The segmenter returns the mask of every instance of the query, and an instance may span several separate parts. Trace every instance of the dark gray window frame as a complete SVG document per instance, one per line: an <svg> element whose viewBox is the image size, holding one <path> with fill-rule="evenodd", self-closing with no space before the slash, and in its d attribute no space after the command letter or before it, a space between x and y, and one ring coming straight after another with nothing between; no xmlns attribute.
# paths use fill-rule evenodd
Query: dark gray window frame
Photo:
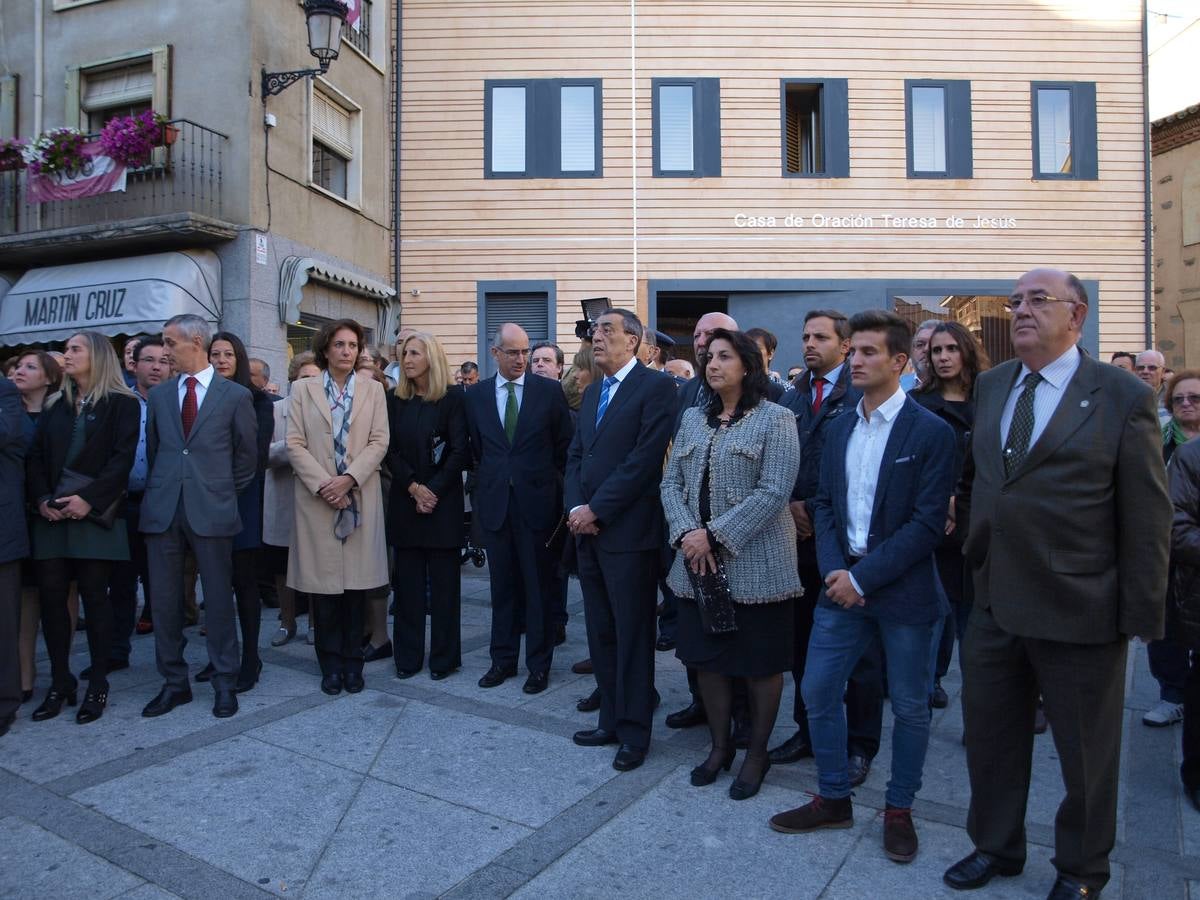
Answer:
<svg viewBox="0 0 1200 900"><path fill-rule="evenodd" d="M925 79L906 79L904 84L905 98L905 120L906 174L909 179L969 179L973 177L973 141L971 111L971 82L967 80ZM945 108L944 116L945 128L946 172L915 171L913 155L912 113L912 91L913 87L938 87L944 90Z"/></svg>
<svg viewBox="0 0 1200 900"><path fill-rule="evenodd" d="M720 78L652 78L652 138L653 176L689 178L721 177ZM676 170L662 171L660 164L659 103L659 89L665 86L687 86L693 89L693 169L689 171Z"/></svg>
<svg viewBox="0 0 1200 900"><path fill-rule="evenodd" d="M545 293L547 300L547 324L551 333L550 340L557 342L556 337L556 280L502 280L498 281L477 281L477 360L481 373L489 371L487 361L490 357L490 347L486 330L487 317L486 306L489 295Z"/></svg>
<svg viewBox="0 0 1200 900"><path fill-rule="evenodd" d="M781 172L783 177L804 179L841 178L849 177L849 137L848 78L821 78L789 77L780 79L780 130ZM822 147L825 169L820 173L801 173L789 171L787 167L787 86L795 84L818 85L822 87L821 121L822 125Z"/></svg>
<svg viewBox="0 0 1200 900"><path fill-rule="evenodd" d="M553 79L488 79L484 81L484 175L488 179L573 178L603 178L603 113L602 78L558 78ZM525 129L526 164L524 172L495 172L491 170L492 148L492 90L496 87L521 87L525 89ZM578 86L592 87L595 91L594 123L595 165L593 170L564 172L561 167L561 88Z"/></svg>
<svg viewBox="0 0 1200 900"><path fill-rule="evenodd" d="M1062 180L1075 181L1098 180L1098 129L1096 111L1096 82L1034 81L1031 85L1031 135L1032 173L1034 180ZM1044 173L1039 170L1039 157L1038 92L1043 89L1070 91L1071 113L1071 151L1073 171L1069 173Z"/></svg>

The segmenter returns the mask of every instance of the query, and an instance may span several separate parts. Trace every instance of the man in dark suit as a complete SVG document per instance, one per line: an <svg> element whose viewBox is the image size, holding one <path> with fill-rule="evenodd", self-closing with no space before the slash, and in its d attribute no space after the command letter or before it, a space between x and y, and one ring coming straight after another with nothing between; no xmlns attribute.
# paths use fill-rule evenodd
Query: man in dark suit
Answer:
<svg viewBox="0 0 1200 900"><path fill-rule="evenodd" d="M890 780L887 787L883 847L890 860L907 863L914 859L919 848L910 810L920 784L930 729L934 626L949 610L934 564L934 551L943 536L955 475L955 439L950 426L906 396L898 383L908 360L912 332L906 322L891 312L867 311L851 317L851 383L863 392L854 414L841 416L831 425L823 452L818 490L812 506L818 564L825 584L815 612L802 688L818 770L819 794L808 804L772 817L771 827L787 834L853 825L843 697L849 675L865 649L878 637L884 647L894 723Z"/></svg>
<svg viewBox="0 0 1200 900"><path fill-rule="evenodd" d="M1029 784L1035 710L1040 689L1067 791L1056 817L1053 900L1098 896L1109 877L1108 856L1115 842L1119 766L1128 639L1157 639L1163 633L1171 511L1161 459L1161 440L1152 389L1117 368L1097 363L1076 347L1089 308L1086 289L1073 274L1054 270L1033 270L1020 278L1008 302L1016 358L980 375L975 387L976 420L963 482L970 487L969 504L959 501L958 519L968 518L964 553L974 581L975 599L963 645L965 739L972 792L967 828L976 850L945 872L944 881L959 890L980 887L994 876L1020 873L1026 854L1024 820Z"/></svg>
<svg viewBox="0 0 1200 900"><path fill-rule="evenodd" d="M143 717L157 717L192 699L183 651L183 560L188 547L194 552L204 594L208 652L214 672L211 678L215 693L214 717L234 716L238 707L235 691L240 659L232 584L232 539L241 529L236 494L254 479L257 457L257 424L249 390L216 374L207 359L213 331L210 324L196 315L179 315L164 323L163 340L177 375L150 390L146 438L149 471L141 508L141 529L147 536L157 664L165 683L159 694L143 709Z"/></svg>
<svg viewBox="0 0 1200 900"><path fill-rule="evenodd" d="M769 753L772 764L792 763L813 755L807 715L801 689L815 608L822 586L810 509L818 489L822 449L830 427L844 416L852 416L863 392L851 383L850 368L845 362L851 341L848 318L836 310L814 309L805 315L803 341L806 368L780 402L795 415L801 450L801 461L789 506L797 529L798 571L805 593L797 602L794 619L794 643L793 674L795 689L793 716L798 731ZM846 696L849 777L852 787L864 782L880 743L883 710L882 655L878 640L872 642L850 675Z"/></svg>
<svg viewBox="0 0 1200 900"><path fill-rule="evenodd" d="M24 412L19 392L8 378L0 376L0 738L7 733L22 702L18 640L20 630L21 560L29 555L30 549L25 515Z"/></svg>
<svg viewBox="0 0 1200 900"><path fill-rule="evenodd" d="M594 360L606 377L586 389L567 459L565 504L570 531L576 538L580 580L583 591L590 653L601 696L598 728L575 733L574 742L583 746L620 745L612 766L621 772L636 768L643 763L650 741L653 695L656 588L659 574L663 526L659 489L666 448L670 439L675 388L672 380L641 365L635 356L644 329L639 319L629 310L613 309L598 318L593 340Z"/></svg>
<svg viewBox="0 0 1200 900"><path fill-rule="evenodd" d="M547 545L561 520L562 473L572 433L570 412L558 382L527 372L530 344L527 333L517 324L505 323L497 331L491 351L499 373L467 389L466 400L469 436L476 477L473 504L488 555L492 607L491 652L492 666L479 681L479 687L492 688L516 675L523 621L528 675L523 691L534 695L546 689L555 641L555 615L558 585L555 576L556 559Z"/></svg>

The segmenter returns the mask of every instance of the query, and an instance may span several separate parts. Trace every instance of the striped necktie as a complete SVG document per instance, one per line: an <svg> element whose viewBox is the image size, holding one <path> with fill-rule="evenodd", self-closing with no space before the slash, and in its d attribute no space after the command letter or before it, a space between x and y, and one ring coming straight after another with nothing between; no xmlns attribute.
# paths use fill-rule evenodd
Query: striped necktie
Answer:
<svg viewBox="0 0 1200 900"><path fill-rule="evenodd" d="M608 376L603 381L601 394L598 405L596 415L596 425L598 426L609 404L611 387L619 381L615 376Z"/></svg>

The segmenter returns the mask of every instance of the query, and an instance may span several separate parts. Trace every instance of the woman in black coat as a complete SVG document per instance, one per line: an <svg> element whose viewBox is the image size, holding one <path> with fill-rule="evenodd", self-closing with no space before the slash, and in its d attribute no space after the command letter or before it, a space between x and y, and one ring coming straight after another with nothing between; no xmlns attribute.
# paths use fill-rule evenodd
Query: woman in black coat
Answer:
<svg viewBox="0 0 1200 900"><path fill-rule="evenodd" d="M101 718L107 702L107 675L114 616L107 596L111 562L129 560L128 538L124 519L124 498L139 439L140 404L124 384L121 365L107 338L95 332L81 332L69 338L65 351L63 398L42 415L27 460L27 495L38 513L32 524L33 555L39 588L43 634L51 664L52 685L44 701L31 716L36 722L58 716L64 702L74 706L78 686L69 666L71 626L67 603L70 581L75 580L85 611L91 664L88 691L75 719L81 725ZM106 524L99 521L115 505L115 519Z"/></svg>
<svg viewBox="0 0 1200 900"><path fill-rule="evenodd" d="M1170 572L1166 638L1191 651L1189 672L1184 691L1181 778L1185 792L1194 808L1200 812L1200 523L1200 441L1195 439L1177 447L1168 468L1170 494L1174 510L1170 555Z"/></svg>
<svg viewBox="0 0 1200 900"><path fill-rule="evenodd" d="M940 323L931 334L928 352L928 379L911 395L914 400L946 421L954 431L956 440L955 477L956 485L961 476L974 421L973 385L979 373L991 367L986 352L968 329L955 321ZM955 500L952 496L950 520L945 538L935 553L936 565L952 611L943 623L936 654L932 702L935 708L945 708L948 698L939 681L948 671L956 636L961 644L971 604L962 557L962 543L966 529L956 528L952 522Z"/></svg>
<svg viewBox="0 0 1200 900"><path fill-rule="evenodd" d="M464 504L462 474L468 459L466 414L462 389L452 383L445 354L437 340L428 334L413 334L402 344L398 387L388 398L390 437L387 464L392 478L387 517L388 542L396 554L393 577L396 605L393 627L394 657L399 678L410 678L423 667L427 583L431 623L430 674L434 680L442 679L461 666L460 607L460 554L464 530Z"/></svg>

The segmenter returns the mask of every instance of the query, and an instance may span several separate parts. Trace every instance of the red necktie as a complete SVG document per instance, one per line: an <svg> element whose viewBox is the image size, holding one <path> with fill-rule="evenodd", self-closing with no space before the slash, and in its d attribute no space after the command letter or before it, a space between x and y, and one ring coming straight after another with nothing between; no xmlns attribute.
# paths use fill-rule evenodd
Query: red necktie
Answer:
<svg viewBox="0 0 1200 900"><path fill-rule="evenodd" d="M196 419L198 412L198 402L195 388L199 381L193 376L189 376L185 379L186 391L181 410L183 434L186 440Z"/></svg>
<svg viewBox="0 0 1200 900"><path fill-rule="evenodd" d="M819 411L823 401L824 388L826 383L824 378L820 378L816 381L815 388L815 397L812 403L812 411L815 413Z"/></svg>

